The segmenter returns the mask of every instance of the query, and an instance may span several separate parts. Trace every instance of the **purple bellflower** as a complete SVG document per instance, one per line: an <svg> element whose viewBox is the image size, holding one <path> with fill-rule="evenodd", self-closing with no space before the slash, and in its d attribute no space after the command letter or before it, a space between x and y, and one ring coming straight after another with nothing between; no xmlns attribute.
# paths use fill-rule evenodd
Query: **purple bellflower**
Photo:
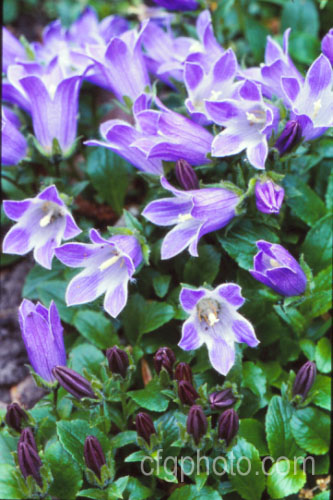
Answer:
<svg viewBox="0 0 333 500"><path fill-rule="evenodd" d="M2 30L3 54L2 55L2 70L5 74L9 66L17 61L24 61L27 59L27 55L25 49L19 40L5 27L3 27Z"/></svg>
<svg viewBox="0 0 333 500"><path fill-rule="evenodd" d="M302 128L300 123L296 120L289 120L286 124L284 129L276 141L274 146L279 152L281 156L288 153L297 146L300 142L302 138Z"/></svg>
<svg viewBox="0 0 333 500"><path fill-rule="evenodd" d="M5 200L3 206L6 216L17 222L5 236L3 243L3 253L23 255L34 249L34 258L41 266L51 270L54 251L61 243L62 239L68 240L78 235L81 231L76 224L72 216L61 199L55 186L53 185L44 190L34 198L30 198L20 201L13 201Z"/></svg>
<svg viewBox="0 0 333 500"><path fill-rule="evenodd" d="M177 10L184 11L195 10L197 9L199 5L197 1L195 0L154 0L155 3L169 10Z"/></svg>
<svg viewBox="0 0 333 500"><path fill-rule="evenodd" d="M206 188L184 191L177 189L170 185L164 177L161 177L161 183L164 188L172 193L174 197L155 200L147 205L142 214L146 219L155 224L161 226L175 226L164 238L161 249L161 259L168 259L173 257L189 246L189 251L192 256L197 257L198 253L197 246L200 238L207 233L215 231L227 225L236 214L235 209L239 201L239 196L232 191L224 188Z"/></svg>
<svg viewBox="0 0 333 500"><path fill-rule="evenodd" d="M66 293L66 302L68 306L91 302L105 293L104 308L112 317L116 317L126 305L127 299L127 286L142 259L142 254L140 244L134 236L128 235L115 235L108 239L103 239L95 229L90 229L90 236L91 244L75 243L68 243L56 249L56 257L65 265L75 268L85 268L69 282Z"/></svg>
<svg viewBox="0 0 333 500"><path fill-rule="evenodd" d="M212 156L217 157L221 157L233 155L239 153L245 149L248 160L253 167L260 169L264 169L266 160L268 153L268 144L267 140L277 125L277 109L273 107L269 107L263 100L260 89L256 84L247 79L242 85L239 91L239 100L233 99L228 99L214 102L210 101L206 101L206 109L211 119L216 123L224 127L224 130L217 135L212 144Z"/></svg>
<svg viewBox="0 0 333 500"><path fill-rule="evenodd" d="M258 180L255 186L255 190L256 204L257 209L263 213L272 214L278 214L280 210L283 201L284 195L284 189L270 180L262 181Z"/></svg>
<svg viewBox="0 0 333 500"><path fill-rule="evenodd" d="M1 137L2 137L1 160L2 165L16 165L26 156L27 148L27 142L23 134L19 131L20 125L20 120L10 109L3 107L2 112Z"/></svg>
<svg viewBox="0 0 333 500"><path fill-rule="evenodd" d="M326 56L322 54L313 62L308 71L304 83L301 85L297 79L293 77L282 77L282 84L283 88L292 109L292 119L296 119L300 123L302 130L302 135L306 141L316 138L324 133L328 127L333 126L333 92L332 88L333 80L333 70L329 60Z"/></svg>
<svg viewBox="0 0 333 500"><path fill-rule="evenodd" d="M253 262L253 269L249 271L253 277L265 285L270 287L278 293L285 296L295 296L304 293L307 285L307 279L304 272L299 264L295 259L285 248L280 245L267 242L263 240L259 240L256 244L259 250L255 256Z"/></svg>
<svg viewBox="0 0 333 500"><path fill-rule="evenodd" d="M213 101L236 97L237 91L240 84L233 84L237 71L237 59L232 49L228 49L211 67L207 74L199 62L185 62L185 68L184 79L188 94L185 104L192 118L204 125L210 122L205 106L205 103L208 99Z"/></svg>
<svg viewBox="0 0 333 500"><path fill-rule="evenodd" d="M140 125L138 118L139 113L144 110L149 106L150 99L143 93L135 102L133 106L133 113L135 120L135 127L127 122L120 120L110 120L103 123L100 127L100 133L105 141L93 140L84 141L84 144L88 146L100 146L105 147L113 151L131 163L135 167L144 172L157 175L161 175L163 171L162 163L161 159L155 158L147 158L145 153L132 146L135 141L146 136Z"/></svg>
<svg viewBox="0 0 333 500"><path fill-rule="evenodd" d="M333 29L332 27L324 37L323 37L321 45L322 51L324 55L328 58L332 65L333 65Z"/></svg>
<svg viewBox="0 0 333 500"><path fill-rule="evenodd" d="M227 283L217 287L212 291L201 287L197 289L182 288L180 295L180 302L183 309L190 315L183 325L181 340L178 345L185 351L196 349L205 343L207 347L210 361L214 369L223 375L227 374L235 362L235 342L242 342L251 347L256 347L259 343L251 323L236 311L243 305L245 300L241 294L241 289L237 284Z"/></svg>
<svg viewBox="0 0 333 500"><path fill-rule="evenodd" d="M22 336L30 362L35 372L41 377L48 382L53 382L55 378L52 373L52 369L58 365L66 365L66 354L63 339L63 330L55 303L52 301L48 309L38 302L36 306L30 300L24 299L19 308L19 320Z"/></svg>

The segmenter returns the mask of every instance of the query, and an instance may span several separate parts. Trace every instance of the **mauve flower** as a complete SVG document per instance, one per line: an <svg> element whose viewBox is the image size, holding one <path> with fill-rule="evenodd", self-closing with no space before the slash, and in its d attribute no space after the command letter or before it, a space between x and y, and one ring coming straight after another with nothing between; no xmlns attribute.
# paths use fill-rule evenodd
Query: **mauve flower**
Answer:
<svg viewBox="0 0 333 500"><path fill-rule="evenodd" d="M34 249L34 259L43 267L51 269L55 248L61 244L62 239L68 240L78 235L81 231L76 224L72 216L61 199L55 186L51 185L34 198L30 198L20 201L13 201L5 200L3 206L6 216L17 222L9 231L6 235L3 242L3 253L23 255Z"/></svg>
<svg viewBox="0 0 333 500"><path fill-rule="evenodd" d="M302 130L301 123L295 120L291 120L287 122L285 127L281 134L278 138L274 145L274 146L279 152L281 157L282 156L287 153L296 147L300 142L302 138Z"/></svg>
<svg viewBox="0 0 333 500"><path fill-rule="evenodd" d="M284 195L284 189L280 186L276 184L271 180L263 181L258 180L255 186L256 206L258 210L264 213L271 214L278 214L280 210L283 201Z"/></svg>
<svg viewBox="0 0 333 500"><path fill-rule="evenodd" d="M147 442L147 444L150 444L150 439L153 434L157 434L155 429L154 424L151 418L147 413L141 412L136 415L135 425L138 436L139 436Z"/></svg>
<svg viewBox="0 0 333 500"><path fill-rule="evenodd" d="M253 269L249 271L253 277L265 285L270 287L278 293L287 296L295 296L304 293L307 285L307 279L304 272L299 264L294 258L283 246L261 240L256 242L259 251L255 256L253 262Z"/></svg>
<svg viewBox="0 0 333 500"><path fill-rule="evenodd" d="M321 44L322 51L324 55L328 58L332 65L333 63L333 28L331 28L328 32L323 38Z"/></svg>
<svg viewBox="0 0 333 500"><path fill-rule="evenodd" d="M19 442L18 444L17 453L19 466L22 474L25 479L30 476L34 477L33 478L40 487L42 487L42 480L40 474L40 468L42 464L41 460L36 450L30 446L27 442Z"/></svg>
<svg viewBox="0 0 333 500"><path fill-rule="evenodd" d="M248 160L253 167L260 169L264 169L266 160L268 153L268 144L267 140L277 125L278 110L272 106L271 107L264 102L259 86L251 81L246 80L239 89L239 98L235 99L228 99L221 101L206 101L205 103L208 116L216 123L224 127L223 131L216 136L212 144L212 157L221 157L233 155L239 153L245 149Z"/></svg>
<svg viewBox="0 0 333 500"><path fill-rule="evenodd" d="M96 396L89 381L81 375L75 371L65 366L56 366L52 369L52 373L54 377L64 389L72 395L77 399L80 400L85 397L93 399L96 399Z"/></svg>
<svg viewBox="0 0 333 500"><path fill-rule="evenodd" d="M333 70L329 60L325 55L321 54L312 64L307 73L304 83L300 83L295 77L282 77L282 86L292 111L291 118L299 122L302 129L302 135L305 140L310 140L318 137L324 133L326 129L333 126L333 92L332 88L333 80Z"/></svg>
<svg viewBox="0 0 333 500"><path fill-rule="evenodd" d="M209 395L209 400L210 406L213 411L215 410L219 410L224 409L233 405L236 401L231 389L230 388L217 392L215 392Z"/></svg>
<svg viewBox="0 0 333 500"><path fill-rule="evenodd" d="M19 308L19 320L22 337L25 345L30 363L37 374L48 382L53 382L55 378L52 373L52 370L56 365L66 365L66 353L63 340L63 329L55 303L52 301L48 309L38 302L35 306L30 300L24 299Z"/></svg>
<svg viewBox="0 0 333 500"><path fill-rule="evenodd" d="M137 239L130 235L115 235L107 239L101 237L96 229L90 229L90 236L91 244L75 243L68 243L56 249L56 256L66 266L85 269L70 281L66 291L66 302L68 306L91 302L105 293L104 308L112 317L116 317L126 305L127 299L127 286L142 259L141 247Z"/></svg>
<svg viewBox="0 0 333 500"><path fill-rule="evenodd" d="M179 381L183 380L191 383L192 385L193 380L191 367L187 363L183 362L181 362L177 364L175 371L175 379Z"/></svg>
<svg viewBox="0 0 333 500"><path fill-rule="evenodd" d="M3 45L2 58L2 70L5 74L7 72L7 68L12 64L14 64L17 60L24 61L27 59L27 55L25 49L21 43L7 28L3 26L2 29L2 41Z"/></svg>
<svg viewBox="0 0 333 500"><path fill-rule="evenodd" d="M236 215L235 209L239 201L239 196L234 192L224 188L204 188L196 190L182 191L171 186L163 175L161 181L162 186L175 196L171 198L164 198L153 201L147 205L142 214L146 219L155 224L161 226L165 226L174 225L175 226L165 237L162 244L161 253L162 259L167 259L173 257L189 246L189 251L192 256L198 256L197 246L200 238L207 233L220 229L229 223L232 218Z"/></svg>
<svg viewBox="0 0 333 500"><path fill-rule="evenodd" d="M199 397L199 395L191 383L187 381L183 380L182 380L178 382L178 394L179 398L182 403L187 405L192 406Z"/></svg>
<svg viewBox="0 0 333 500"><path fill-rule="evenodd" d="M126 376L127 370L129 366L129 359L127 353L123 350L119 349L116 345L114 347L107 349L106 354L108 361L109 368L112 373L120 374L124 379Z"/></svg>
<svg viewBox="0 0 333 500"><path fill-rule="evenodd" d="M101 470L102 466L106 464L105 456L101 445L99 441L96 437L91 435L86 437L84 444L84 457L86 465L91 470L101 479Z"/></svg>
<svg viewBox="0 0 333 500"><path fill-rule="evenodd" d="M307 361L298 371L293 384L292 392L293 398L297 395L301 395L303 400L306 398L310 390L313 385L316 378L317 369L315 362Z"/></svg>
<svg viewBox="0 0 333 500"><path fill-rule="evenodd" d="M188 414L187 421L187 433L192 436L196 445L198 445L202 437L206 434L208 425L207 419L205 415L201 406L197 405L193 405L190 409Z"/></svg>
<svg viewBox="0 0 333 500"><path fill-rule="evenodd" d="M168 372L170 376L172 376L173 370L173 366L175 362L176 359L174 353L170 348L166 347L160 347L156 352L154 356L154 366L157 373L159 374L163 368Z"/></svg>
<svg viewBox="0 0 333 500"><path fill-rule="evenodd" d="M27 148L27 141L19 129L20 127L20 119L9 109L4 107L2 108L1 133L2 144L1 153L1 161L2 165L16 165L26 156Z"/></svg>
<svg viewBox="0 0 333 500"><path fill-rule="evenodd" d="M199 182L196 174L192 166L185 160L179 159L181 160L177 160L175 168L175 173L179 184L184 190L188 190L199 189Z"/></svg>
<svg viewBox="0 0 333 500"><path fill-rule="evenodd" d="M18 403L14 402L8 405L7 404L7 408L5 417L5 421L8 426L14 429L18 432L20 432L21 431L22 421L27 419L28 417L26 413L23 409Z"/></svg>
<svg viewBox="0 0 333 500"><path fill-rule="evenodd" d="M235 362L235 342L242 342L252 347L256 347L258 343L252 324L236 311L243 305L245 300L241 294L241 289L237 284L227 283L217 287L212 291L204 288L192 289L183 287L180 294L180 302L183 309L189 314L189 318L184 322L182 329L182 337L178 345L185 351L197 349L205 343L208 349L209 358L213 368L223 375L227 374Z"/></svg>
<svg viewBox="0 0 333 500"><path fill-rule="evenodd" d="M195 0L154 0L155 3L170 10L179 10L183 11L192 10L196 10L199 6L198 2Z"/></svg>
<svg viewBox="0 0 333 500"><path fill-rule="evenodd" d="M237 414L234 409L230 409L223 412L220 416L218 420L218 435L219 439L224 439L227 446L231 443L232 439L235 437L239 429L239 419Z"/></svg>

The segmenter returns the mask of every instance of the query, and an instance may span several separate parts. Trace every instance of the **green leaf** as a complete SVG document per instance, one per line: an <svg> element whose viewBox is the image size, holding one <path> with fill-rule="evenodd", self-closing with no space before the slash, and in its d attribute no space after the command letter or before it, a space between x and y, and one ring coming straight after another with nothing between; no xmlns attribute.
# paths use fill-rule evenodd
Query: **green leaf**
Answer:
<svg viewBox="0 0 333 500"><path fill-rule="evenodd" d="M16 451L17 447L18 438L16 438L12 436L5 431L3 431L0 435L0 464L8 464L15 465L14 459L12 454L11 453L11 452Z"/></svg>
<svg viewBox="0 0 333 500"><path fill-rule="evenodd" d="M308 360L312 361L314 360L315 352L315 345L313 341L309 339L304 339L300 340L300 346L303 353L304 353Z"/></svg>
<svg viewBox="0 0 333 500"><path fill-rule="evenodd" d="M238 436L243 438L247 441L255 446L259 452L260 455L263 456L268 455L268 450L266 442L264 425L259 421L255 419L250 418L240 419L240 425L239 429Z"/></svg>
<svg viewBox="0 0 333 500"><path fill-rule="evenodd" d="M135 443L137 439L137 435L136 431L125 431L119 433L113 437L112 436L111 442L112 448L119 448L127 445L133 443Z"/></svg>
<svg viewBox="0 0 333 500"><path fill-rule="evenodd" d="M157 380L151 380L144 389L133 391L128 392L128 395L141 407L153 411L161 412L167 410L169 400L161 393L161 388Z"/></svg>
<svg viewBox="0 0 333 500"><path fill-rule="evenodd" d="M119 498L123 498L122 495L127 485L129 478L129 476L125 476L118 478L116 481L109 485L107 492L108 496L108 500L118 500Z"/></svg>
<svg viewBox="0 0 333 500"><path fill-rule="evenodd" d="M134 452L127 456L125 460L123 460L127 463L141 462L141 461L147 457L147 455L145 451L141 450Z"/></svg>
<svg viewBox="0 0 333 500"><path fill-rule="evenodd" d="M151 489L143 485L137 478L133 477L129 477L129 479L125 490L128 495L128 500L144 500L151 496L153 494L152 493Z"/></svg>
<svg viewBox="0 0 333 500"><path fill-rule="evenodd" d="M330 340L326 337L322 337L317 344L315 352L315 360L318 370L323 373L329 373L331 370L331 345Z"/></svg>
<svg viewBox="0 0 333 500"><path fill-rule="evenodd" d="M0 499L5 500L22 499L27 497L22 490L15 476L16 469L14 466L7 464L0 464Z"/></svg>
<svg viewBox="0 0 333 500"><path fill-rule="evenodd" d="M206 486L199 490L196 485L188 485L175 489L173 493L169 496L169 500L203 500L201 499L210 500L222 500L222 498L218 492L212 488L208 486Z"/></svg>
<svg viewBox="0 0 333 500"><path fill-rule="evenodd" d="M276 459L282 457L292 458L301 455L302 451L298 447L290 427L290 421L295 410L288 401L283 400L280 396L273 396L270 402L266 416L265 427L269 451L271 456Z"/></svg>
<svg viewBox="0 0 333 500"><path fill-rule="evenodd" d="M316 405L324 409L331 411L331 381L330 377L322 375L317 375L314 384L309 393L309 397L313 396L312 402Z"/></svg>
<svg viewBox="0 0 333 500"><path fill-rule="evenodd" d="M74 499L81 486L83 481L82 476L82 472L78 464L72 458L70 454L68 454L58 441L46 448L45 457L50 465L53 478L53 482L49 491L50 495L60 498L65 498L69 500Z"/></svg>
<svg viewBox="0 0 333 500"><path fill-rule="evenodd" d="M101 349L105 349L118 343L118 337L110 318L106 318L102 312L98 312L87 309L81 309L76 312L72 322L82 336Z"/></svg>
<svg viewBox="0 0 333 500"><path fill-rule="evenodd" d="M61 319L68 323L71 323L75 313L74 309L66 306L65 301L65 295L67 284L65 281L56 280L42 281L37 287L38 296L42 303L48 308L52 300L54 301L58 309Z"/></svg>
<svg viewBox="0 0 333 500"><path fill-rule="evenodd" d="M92 345L87 343L79 345L72 349L69 357L70 361L70 365L72 369L83 375L83 370L85 369L92 374L98 376L100 373L100 364L105 361L105 357L103 353L99 349Z"/></svg>
<svg viewBox="0 0 333 500"><path fill-rule="evenodd" d="M309 408L297 410L294 414L291 420L291 429L297 444L308 452L317 455L323 455L329 450L330 420L329 416L325 413L315 408Z"/></svg>
<svg viewBox="0 0 333 500"><path fill-rule="evenodd" d="M273 464L268 473L268 478L267 483L269 495L274 499L286 498L288 496L299 491L304 485L306 481L306 475L304 471L298 468L296 462L288 460L280 460Z"/></svg>
<svg viewBox="0 0 333 500"><path fill-rule="evenodd" d="M260 367L255 365L252 361L243 363L243 375L242 386L248 388L261 399L261 407L268 403L265 398L267 383L266 377L263 371Z"/></svg>
<svg viewBox="0 0 333 500"><path fill-rule="evenodd" d="M159 298L163 298L167 294L169 287L171 279L171 275L163 275L159 274L159 275L153 277L153 284L154 290L156 294Z"/></svg>
<svg viewBox="0 0 333 500"><path fill-rule="evenodd" d="M261 223L252 221L248 219L243 219L242 221L234 225L231 230L227 234L227 236L218 236L218 240L224 249L242 268L247 270L252 267L254 255L257 253L256 241L262 239L274 243L278 243L278 239L275 233Z"/></svg>
<svg viewBox="0 0 333 500"><path fill-rule="evenodd" d="M301 249L304 253L306 261L315 272L318 272L331 264L331 245L333 229L332 226L332 219L331 215L327 215L316 222L316 223L307 234Z"/></svg>
<svg viewBox="0 0 333 500"><path fill-rule="evenodd" d="M312 35L317 35L319 28L319 19L318 12L314 3L312 0L295 0L292 2L287 2L285 3L282 11L281 26L282 31L290 27L294 31L298 31L308 33Z"/></svg>
<svg viewBox="0 0 333 500"><path fill-rule="evenodd" d="M88 489L82 490L79 492L79 496L81 497L85 497L90 499L99 500L106 500L107 496L107 494L105 490L101 490L96 488L92 488Z"/></svg>
<svg viewBox="0 0 333 500"><path fill-rule="evenodd" d="M118 155L108 149L100 147L89 151L87 162L87 173L102 202L106 202L120 215L124 205L124 201L128 185L128 163Z"/></svg>
<svg viewBox="0 0 333 500"><path fill-rule="evenodd" d="M283 183L286 193L286 203L291 208L293 213L303 221L310 226L313 226L317 220L324 216L326 212L325 204L314 191L297 176L293 175L287 175L284 179Z"/></svg>
<svg viewBox="0 0 333 500"><path fill-rule="evenodd" d="M65 449L81 467L84 467L84 456L83 454L84 442L87 436L92 435L98 438L106 455L110 448L110 441L108 437L95 427L91 427L87 421L79 419L75 420L57 422L57 432L60 442Z"/></svg>
<svg viewBox="0 0 333 500"><path fill-rule="evenodd" d="M232 485L244 500L258 500L265 488L265 477L262 468L259 453L255 446L249 443L243 438L239 438L236 445L227 454L227 470L229 475L229 479Z"/></svg>
<svg viewBox="0 0 333 500"><path fill-rule="evenodd" d="M211 245L202 245L199 249L199 257L189 257L185 265L184 272L184 282L199 286L205 282L212 284L218 273L220 268L221 254Z"/></svg>

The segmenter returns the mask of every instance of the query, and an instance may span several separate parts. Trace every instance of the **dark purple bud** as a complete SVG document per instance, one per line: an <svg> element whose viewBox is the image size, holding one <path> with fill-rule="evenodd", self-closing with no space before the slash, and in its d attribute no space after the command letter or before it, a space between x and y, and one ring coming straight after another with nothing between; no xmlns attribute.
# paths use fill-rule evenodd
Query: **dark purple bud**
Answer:
<svg viewBox="0 0 333 500"><path fill-rule="evenodd" d="M184 362L180 362L176 367L175 372L175 379L179 381L183 380L188 382L192 384L192 372L190 367L189 364L188 364Z"/></svg>
<svg viewBox="0 0 333 500"><path fill-rule="evenodd" d="M274 214L278 214L280 210L284 197L284 189L270 180L263 181L265 182L258 181L256 184L255 189L256 205L257 209L263 213Z"/></svg>
<svg viewBox="0 0 333 500"><path fill-rule="evenodd" d="M234 409L228 409L221 414L218 420L218 435L219 439L224 439L227 445L228 446L237 433L239 428L239 419L237 414Z"/></svg>
<svg viewBox="0 0 333 500"><path fill-rule="evenodd" d="M298 145L301 140L302 136L302 129L300 124L296 120L292 120L287 122L285 127L281 134L277 140L274 147L279 151L280 156L282 156L290 151L297 145Z"/></svg>
<svg viewBox="0 0 333 500"><path fill-rule="evenodd" d="M124 379L129 365L129 359L127 353L123 350L120 349L116 346L113 347L106 350L106 356L108 360L109 368L112 373L120 374Z"/></svg>
<svg viewBox="0 0 333 500"><path fill-rule="evenodd" d="M178 395L182 403L190 406L194 405L196 400L199 396L199 395L195 389L190 382L188 382L183 380L178 382Z"/></svg>
<svg viewBox="0 0 333 500"><path fill-rule="evenodd" d="M187 430L188 434L192 435L196 444L198 445L201 439L205 434L207 430L208 422L207 424L207 419L205 415L201 406L197 405L193 405L190 409L187 419Z"/></svg>
<svg viewBox="0 0 333 500"><path fill-rule="evenodd" d="M42 464L41 460L37 452L33 447L29 445L27 441L19 441L18 446L18 458L19 466L23 476L25 479L29 476L32 476L40 487L42 487L42 480L40 474L40 468Z"/></svg>
<svg viewBox="0 0 333 500"><path fill-rule="evenodd" d="M172 371L173 363L174 365L176 359L174 354L172 350L170 348L166 347L161 347L163 348L159 348L154 357L154 366L157 373L159 374L163 366L166 370L167 370L171 377L172 375Z"/></svg>
<svg viewBox="0 0 333 500"><path fill-rule="evenodd" d="M181 159L176 161L175 171L178 182L181 187L185 190L192 190L199 189L199 184L197 176L194 170L190 164L185 160Z"/></svg>
<svg viewBox="0 0 333 500"><path fill-rule="evenodd" d="M101 479L101 474L100 469L101 471L102 466L106 464L106 462L102 447L99 441L96 437L91 435L86 437L84 445L84 457L86 465L90 469Z"/></svg>
<svg viewBox="0 0 333 500"><path fill-rule="evenodd" d="M139 436L145 440L149 445L150 443L150 438L152 434L156 434L156 432L153 421L149 415L143 412L140 412L136 417L136 423L135 421L136 429L136 430Z"/></svg>
<svg viewBox="0 0 333 500"><path fill-rule="evenodd" d="M22 430L19 440L19 443L22 442L29 444L36 452L37 453L38 451L34 436L32 429L30 427L26 427L26 428Z"/></svg>
<svg viewBox="0 0 333 500"><path fill-rule="evenodd" d="M79 399L86 397L93 399L96 399L96 396L93 391L90 382L75 371L64 366L58 366L53 368L52 372L54 376L61 386L76 398Z"/></svg>
<svg viewBox="0 0 333 500"><path fill-rule="evenodd" d="M231 389L230 388L221 391L210 394L209 399L210 406L212 410L219 410L227 408L233 405L236 401Z"/></svg>
<svg viewBox="0 0 333 500"><path fill-rule="evenodd" d="M297 395L301 395L304 401L313 384L315 380L316 376L316 365L314 362L308 361L301 367L297 373L293 386L292 392L293 398Z"/></svg>
<svg viewBox="0 0 333 500"><path fill-rule="evenodd" d="M26 413L21 407L18 403L15 402L10 404L7 407L7 411L5 416L5 420L8 426L14 429L19 432L21 431L22 420L23 420L27 419L27 415Z"/></svg>

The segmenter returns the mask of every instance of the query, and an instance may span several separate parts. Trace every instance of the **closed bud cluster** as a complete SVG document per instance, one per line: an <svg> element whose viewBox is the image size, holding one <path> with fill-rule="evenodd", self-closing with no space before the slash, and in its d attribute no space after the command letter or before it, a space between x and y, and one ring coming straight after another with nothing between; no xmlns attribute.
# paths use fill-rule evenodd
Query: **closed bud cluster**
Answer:
<svg viewBox="0 0 333 500"><path fill-rule="evenodd" d="M201 406L197 405L193 405L190 409L187 419L187 430L188 434L192 435L197 446L199 443L201 438L206 434L208 425L206 417Z"/></svg>
<svg viewBox="0 0 333 500"><path fill-rule="evenodd" d="M156 432L153 421L149 415L143 412L140 412L136 417L136 422L135 422L137 434L142 438L149 444L150 444L150 439L152 434L156 434Z"/></svg>
<svg viewBox="0 0 333 500"><path fill-rule="evenodd" d="M182 380L178 382L178 395L180 400L183 404L190 405L190 406L194 405L196 400L199 396L199 395L191 383L184 380Z"/></svg>
<svg viewBox="0 0 333 500"><path fill-rule="evenodd" d="M194 190L199 188L199 184L197 176L194 170L190 164L185 160L181 159L177 160L175 169L176 177L180 186L185 190Z"/></svg>
<svg viewBox="0 0 333 500"><path fill-rule="evenodd" d="M53 375L62 387L76 398L80 400L81 398L86 397L96 399L96 396L93 391L90 382L75 371L64 366L58 366L52 369Z"/></svg>
<svg viewBox="0 0 333 500"><path fill-rule="evenodd" d="M84 457L86 465L91 470L101 479L101 470L102 466L106 464L106 462L102 447L98 439L94 436L87 436L84 443Z"/></svg>
<svg viewBox="0 0 333 500"><path fill-rule="evenodd" d="M32 476L40 487L42 487L42 480L40 474L40 468L42 464L41 460L38 454L37 448L33 434L31 428L27 428L22 431L19 441L17 450L19 467L25 480L28 476Z"/></svg>
<svg viewBox="0 0 333 500"><path fill-rule="evenodd" d="M182 362L181 362L177 364L175 371L175 379L179 381L183 380L188 382L192 384L193 379L192 376L192 372L190 367L188 363Z"/></svg>
<svg viewBox="0 0 333 500"><path fill-rule="evenodd" d="M119 374L124 378L126 377L126 373L129 365L129 359L127 354L125 351L120 349L116 346L113 347L106 350L106 356L108 360L109 368L112 373Z"/></svg>
<svg viewBox="0 0 333 500"><path fill-rule="evenodd" d="M224 439L227 445L228 446L237 433L239 428L239 419L237 414L234 409L228 409L221 414L218 420L218 435L219 439Z"/></svg>
<svg viewBox="0 0 333 500"><path fill-rule="evenodd" d="M299 123L294 120L290 120L292 121L287 122L285 127L280 136L277 140L275 144L275 148L279 150L280 156L282 156L290 151L301 141L302 135L302 129Z"/></svg>
<svg viewBox="0 0 333 500"><path fill-rule="evenodd" d="M297 395L301 395L304 401L313 384L315 380L316 376L316 366L314 362L308 361L301 367L296 376L293 386L292 392L293 398Z"/></svg>
<svg viewBox="0 0 333 500"><path fill-rule="evenodd" d="M225 389L221 391L210 394L209 399L210 406L213 411L215 410L219 410L227 408L233 405L236 401L231 389L229 388L230 389Z"/></svg>
<svg viewBox="0 0 333 500"><path fill-rule="evenodd" d="M22 421L27 419L27 415L25 411L22 409L18 403L15 402L8 405L5 417L5 420L8 426L19 432L21 431Z"/></svg>
<svg viewBox="0 0 333 500"><path fill-rule="evenodd" d="M172 369L176 359L174 354L172 350L170 348L166 347L161 347L163 348L159 348L155 354L154 359L154 366L157 373L159 374L162 368L165 368L168 372L171 377L172 375Z"/></svg>

